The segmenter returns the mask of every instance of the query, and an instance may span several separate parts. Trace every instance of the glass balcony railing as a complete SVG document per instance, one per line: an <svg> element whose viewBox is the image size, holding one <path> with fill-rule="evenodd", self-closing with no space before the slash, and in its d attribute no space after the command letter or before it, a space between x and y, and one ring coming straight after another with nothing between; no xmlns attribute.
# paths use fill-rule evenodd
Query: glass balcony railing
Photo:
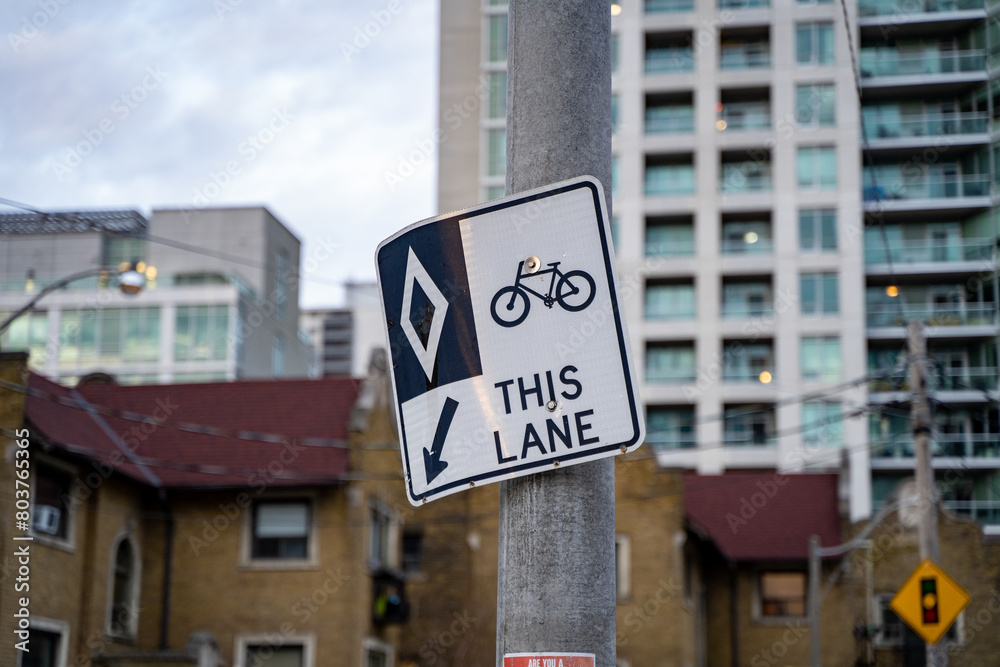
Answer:
<svg viewBox="0 0 1000 667"><path fill-rule="evenodd" d="M752 369L745 367L723 367L723 380L731 382L748 382L759 383L762 374L766 372L771 373L765 368Z"/></svg>
<svg viewBox="0 0 1000 667"><path fill-rule="evenodd" d="M758 237L756 241L750 243L743 239L723 239L720 247L723 254L768 254L773 252L773 244L771 239Z"/></svg>
<svg viewBox="0 0 1000 667"><path fill-rule="evenodd" d="M946 501L942 504L945 508L957 514L968 516L983 525L995 525L1000 524L1000 500L974 500L970 501Z"/></svg>
<svg viewBox="0 0 1000 667"><path fill-rule="evenodd" d="M860 0L858 4L858 12L860 17L901 15L906 16L927 13L945 12L969 10L984 10L984 0Z"/></svg>
<svg viewBox="0 0 1000 667"><path fill-rule="evenodd" d="M987 114L965 113L929 114L902 115L891 119L865 117L870 139L937 137L942 135L975 134L987 133L989 126Z"/></svg>
<svg viewBox="0 0 1000 667"><path fill-rule="evenodd" d="M990 195L990 179L988 175L975 174L954 176L927 175L921 180L906 179L900 173L884 173L877 176L878 185L873 185L870 175L865 173L864 201L877 201L971 197L981 197Z"/></svg>
<svg viewBox="0 0 1000 667"><path fill-rule="evenodd" d="M650 134L655 133L689 133L694 131L694 122L693 109L690 107L686 107L685 112L668 115L657 113L658 109L652 108L647 110L645 122L645 132Z"/></svg>
<svg viewBox="0 0 1000 667"><path fill-rule="evenodd" d="M944 242L940 244L931 244L924 241L902 241L890 242L887 247L878 242L865 246L865 264L882 264L891 262L895 264L973 261L993 261L995 242L991 239L965 239Z"/></svg>
<svg viewBox="0 0 1000 667"><path fill-rule="evenodd" d="M862 78L943 74L953 73L984 71L986 66L986 53L982 50L954 51L932 51L921 53L906 53L891 49L868 50L861 49L860 68Z"/></svg>
<svg viewBox="0 0 1000 667"><path fill-rule="evenodd" d="M1000 369L993 367L981 368L955 368L929 369L927 375L927 389L934 391L991 391L997 389ZM903 377L896 384L884 379L874 380L871 385L871 391L875 392L884 391L909 391L910 387L908 378ZM890 369L872 370L872 374L885 373Z"/></svg>
<svg viewBox="0 0 1000 667"><path fill-rule="evenodd" d="M760 105L750 105L744 106L735 104L725 105L721 118L725 123L724 130L765 130L771 128L771 115L769 109Z"/></svg>
<svg viewBox="0 0 1000 667"><path fill-rule="evenodd" d="M724 446L741 447L756 447L773 446L777 443L774 436L768 433L762 433L747 431L728 431L723 434Z"/></svg>
<svg viewBox="0 0 1000 667"><path fill-rule="evenodd" d="M677 48L655 48L646 50L645 65L645 73L652 74L690 72L694 70L694 55L692 49L688 47L679 47Z"/></svg>
<svg viewBox="0 0 1000 667"><path fill-rule="evenodd" d="M696 371L693 367L689 368L653 368L647 367L645 378L648 383L680 383L693 382L696 378Z"/></svg>
<svg viewBox="0 0 1000 667"><path fill-rule="evenodd" d="M694 254L695 249L693 240L681 240L676 241L648 241L645 245L645 253L647 257L660 256L689 256Z"/></svg>
<svg viewBox="0 0 1000 667"><path fill-rule="evenodd" d="M766 50L768 45L764 44L762 50L761 45L748 45L744 47L724 46L720 53L720 69L743 69L766 68L771 66L770 53Z"/></svg>
<svg viewBox="0 0 1000 667"><path fill-rule="evenodd" d="M766 8L770 6L770 0L719 0L718 5L719 9L739 9L762 8Z"/></svg>
<svg viewBox="0 0 1000 667"><path fill-rule="evenodd" d="M760 317L772 314L773 306L771 302L752 303L746 302L723 303L721 313L723 318L743 318Z"/></svg>
<svg viewBox="0 0 1000 667"><path fill-rule="evenodd" d="M647 171L644 190L647 196L691 195L695 190L693 167L685 170L669 171L659 171L652 169Z"/></svg>
<svg viewBox="0 0 1000 667"><path fill-rule="evenodd" d="M646 442L655 448L665 450L692 449L697 448L697 437L692 433L679 433L675 431L654 431L652 430L647 432Z"/></svg>
<svg viewBox="0 0 1000 667"><path fill-rule="evenodd" d="M719 191L725 193L763 192L772 190L772 180L770 174L758 174L746 175L736 169L727 173L724 172L723 177L719 185Z"/></svg>
<svg viewBox="0 0 1000 667"><path fill-rule="evenodd" d="M867 327L904 327L909 320L922 320L929 326L962 326L995 325L997 321L997 309L995 303L927 307L902 304L893 306L883 305L869 307L867 314Z"/></svg>
<svg viewBox="0 0 1000 667"><path fill-rule="evenodd" d="M994 458L1000 457L1000 434L982 433L965 434L961 433L950 433L944 434L935 432L932 436L931 449L932 455L941 457ZM873 456L877 458L913 458L915 454L913 435L892 433L872 437Z"/></svg>
<svg viewBox="0 0 1000 667"><path fill-rule="evenodd" d="M645 13L663 13L692 11L694 7L694 0L645 0L644 7Z"/></svg>

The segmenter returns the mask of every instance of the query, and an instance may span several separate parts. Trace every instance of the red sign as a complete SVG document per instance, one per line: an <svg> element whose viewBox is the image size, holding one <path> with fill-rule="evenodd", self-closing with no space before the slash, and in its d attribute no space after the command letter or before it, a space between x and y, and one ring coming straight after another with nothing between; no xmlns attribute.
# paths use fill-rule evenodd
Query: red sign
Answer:
<svg viewBox="0 0 1000 667"><path fill-rule="evenodd" d="M587 653L519 653L504 655L504 667L595 667L595 655Z"/></svg>

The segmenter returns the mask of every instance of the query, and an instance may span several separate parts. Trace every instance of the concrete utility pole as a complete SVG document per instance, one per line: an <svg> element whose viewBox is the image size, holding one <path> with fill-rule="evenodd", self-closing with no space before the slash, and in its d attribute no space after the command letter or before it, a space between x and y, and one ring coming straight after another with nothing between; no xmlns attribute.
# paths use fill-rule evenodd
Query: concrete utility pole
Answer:
<svg viewBox="0 0 1000 667"><path fill-rule="evenodd" d="M918 529L919 553L921 560L929 558L940 565L940 550L937 519L937 497L930 448L931 416L927 395L926 369L927 349L922 321L914 320L908 323L909 378L911 394L911 422L914 440L916 473L916 483L918 490L920 515ZM942 646L927 644L926 656L928 667L947 667L948 657Z"/></svg>
<svg viewBox="0 0 1000 667"><path fill-rule="evenodd" d="M615 666L614 458L608 458L500 483L497 666L508 653L566 652L594 653L597 667ZM606 0L510 0L508 17L508 54L506 195L582 175L593 175L603 184L609 209L611 205L611 111L610 6Z"/></svg>

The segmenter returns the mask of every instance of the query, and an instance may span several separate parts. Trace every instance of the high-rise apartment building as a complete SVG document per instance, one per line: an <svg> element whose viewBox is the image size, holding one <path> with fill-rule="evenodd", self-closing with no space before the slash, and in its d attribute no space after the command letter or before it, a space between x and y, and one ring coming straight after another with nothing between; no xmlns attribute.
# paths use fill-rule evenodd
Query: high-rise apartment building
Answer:
<svg viewBox="0 0 1000 667"><path fill-rule="evenodd" d="M29 362L35 371L68 385L95 371L112 374L122 384L180 383L257 378L307 377L315 369L312 348L298 331L299 239L264 207L202 209L195 213L179 209L156 209L149 220L135 211L89 211L0 215L0 320L21 307L45 286L84 271L135 262L147 277L147 284L137 295L127 296L114 289L115 278L86 277L45 296L32 312L19 317L0 337L0 350L30 350Z"/></svg>
<svg viewBox="0 0 1000 667"><path fill-rule="evenodd" d="M626 0L612 5L613 235L647 419L648 439L661 464L715 473L733 469L842 470L851 519L862 519L883 503L914 467L906 375L906 319L926 321L934 415L934 463L947 505L1000 533L1000 427L997 408L997 215L992 188L1000 179L1000 153L992 150L994 102L990 68L1000 52L1000 13L976 0L810 0ZM443 213L504 194L507 7L505 0L441 0L439 211Z"/></svg>

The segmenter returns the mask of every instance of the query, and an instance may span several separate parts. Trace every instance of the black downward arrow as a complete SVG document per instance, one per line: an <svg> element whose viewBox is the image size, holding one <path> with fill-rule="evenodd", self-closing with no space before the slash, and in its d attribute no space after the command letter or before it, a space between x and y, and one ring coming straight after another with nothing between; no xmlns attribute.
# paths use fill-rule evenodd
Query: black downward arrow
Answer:
<svg viewBox="0 0 1000 667"><path fill-rule="evenodd" d="M447 461L440 460L445 440L459 403L452 398L447 397L439 419L431 450L424 448L423 452L427 482L431 483L448 465Z"/></svg>

